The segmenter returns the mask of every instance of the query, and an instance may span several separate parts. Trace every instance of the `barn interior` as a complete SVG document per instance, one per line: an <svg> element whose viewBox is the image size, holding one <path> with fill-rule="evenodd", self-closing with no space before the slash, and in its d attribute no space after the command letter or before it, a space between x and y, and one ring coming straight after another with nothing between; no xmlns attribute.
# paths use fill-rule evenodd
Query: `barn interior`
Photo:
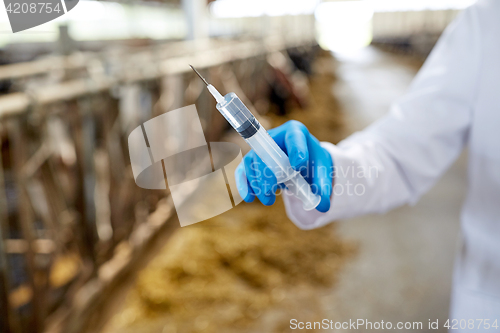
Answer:
<svg viewBox="0 0 500 333"><path fill-rule="evenodd" d="M466 187L466 162L464 154L443 177L415 206L398 208L384 215L371 215L333 223L317 230L301 231L288 218L281 198L272 206L241 202L222 214L182 228L167 178L162 189L140 188L132 169L129 142L130 133L150 120L179 108L195 105L206 142L233 142L245 153L250 149L216 109L216 102L189 66L191 64L222 93L235 92L265 128L270 129L293 119L302 122L321 141L336 143L384 116L395 100L403 95L448 24L473 0L360 0L346 1L266 0L131 0L109 1L83 0L54 20L13 34L7 8L0 16L0 316L0 333L103 333L264 332L292 332L291 321L312 322L328 318L338 323L361 318L367 321L420 322L448 318L453 259L459 237L459 214ZM165 138L175 138L181 146L189 141L193 130L179 119L179 127L165 129ZM196 186L183 199L182 204L196 200ZM202 215L207 207L195 203L190 210ZM196 162L183 166L196 171Z"/></svg>

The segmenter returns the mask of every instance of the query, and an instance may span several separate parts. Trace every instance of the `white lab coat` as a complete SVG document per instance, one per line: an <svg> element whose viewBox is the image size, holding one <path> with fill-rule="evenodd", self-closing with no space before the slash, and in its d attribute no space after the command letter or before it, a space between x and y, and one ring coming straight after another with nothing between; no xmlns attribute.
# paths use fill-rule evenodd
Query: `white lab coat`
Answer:
<svg viewBox="0 0 500 333"><path fill-rule="evenodd" d="M474 5L463 11L455 21L448 27L411 85L407 94L394 103L389 114L364 130L349 137L338 144L321 143L331 153L335 165L334 188L331 209L326 213L304 211L294 197L284 196L288 217L301 229L316 228L338 219L344 219L368 213L382 213L404 204L413 204L432 186L457 158L465 147L469 147L468 194L461 215L463 246L458 256L455 271L450 318L477 319L497 319L500 326L500 0L481 0Z"/></svg>

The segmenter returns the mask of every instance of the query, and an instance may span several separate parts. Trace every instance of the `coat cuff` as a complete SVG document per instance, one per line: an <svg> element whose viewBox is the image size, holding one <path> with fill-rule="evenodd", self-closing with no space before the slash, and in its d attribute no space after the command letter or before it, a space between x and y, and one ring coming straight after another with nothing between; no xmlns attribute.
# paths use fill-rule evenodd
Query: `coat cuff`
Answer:
<svg viewBox="0 0 500 333"><path fill-rule="evenodd" d="M348 170L354 167L353 162L353 158L349 157L347 152L332 144L327 142L321 142L321 146L327 150L332 156L334 173L333 178L333 187L330 210L326 213L322 213L316 210L307 211L302 208L302 202L298 199L285 191L283 194L283 199L285 204L286 212L291 221L301 229L308 230L321 227L337 219L350 217L354 214L355 210L353 209L356 204L356 195L354 192L354 188L359 180L355 180L356 176Z"/></svg>

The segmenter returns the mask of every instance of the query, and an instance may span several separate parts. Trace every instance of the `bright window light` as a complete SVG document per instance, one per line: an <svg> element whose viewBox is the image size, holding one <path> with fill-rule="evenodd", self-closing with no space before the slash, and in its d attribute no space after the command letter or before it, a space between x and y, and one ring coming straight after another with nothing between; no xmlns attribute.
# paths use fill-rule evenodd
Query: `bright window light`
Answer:
<svg viewBox="0 0 500 333"><path fill-rule="evenodd" d="M70 30L70 35L77 40L112 40L136 38L166 39L173 38L183 38L186 32L184 14L180 8L174 8L167 6L153 6L128 4L108 1L80 0L76 7L66 14L46 23L18 33L12 34L6 11L0 11L0 33L0 47L13 43L48 42L55 42L58 37L58 25L67 24Z"/></svg>
<svg viewBox="0 0 500 333"><path fill-rule="evenodd" d="M95 21L112 17L111 15L123 15L123 9L121 5L116 3L105 3L97 1L79 1L78 6L72 10L54 20L58 22L81 21Z"/></svg>
<svg viewBox="0 0 500 333"><path fill-rule="evenodd" d="M318 2L317 0L307 1L309 0L218 0L210 3L210 13L217 18L234 18L268 16L302 15L313 14Z"/></svg>
<svg viewBox="0 0 500 333"><path fill-rule="evenodd" d="M473 4L477 0L368 0L373 4L374 12L400 12L415 11L434 10L432 11L441 10L458 10L463 9Z"/></svg>
<svg viewBox="0 0 500 333"><path fill-rule="evenodd" d="M372 27L371 22L374 10L371 3L367 1L341 1L339 2L325 2L318 5L315 12L316 24L319 44L324 48L337 52L342 53L354 51L370 44L372 39Z"/></svg>

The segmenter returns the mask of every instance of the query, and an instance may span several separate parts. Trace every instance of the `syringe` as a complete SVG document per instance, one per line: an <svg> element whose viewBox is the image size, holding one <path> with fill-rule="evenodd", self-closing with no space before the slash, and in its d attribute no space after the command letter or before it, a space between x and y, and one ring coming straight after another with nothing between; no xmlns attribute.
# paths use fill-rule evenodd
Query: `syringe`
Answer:
<svg viewBox="0 0 500 333"><path fill-rule="evenodd" d="M291 167L288 157L276 143L248 109L242 102L235 93L231 92L224 96L219 93L216 88L207 82L194 67L189 65L206 85L209 91L217 102L216 107L230 124L240 135L271 170L275 174L278 184L284 184L290 192L302 201L304 210L311 210L317 207L321 200L320 196L313 193L310 186L300 173Z"/></svg>

